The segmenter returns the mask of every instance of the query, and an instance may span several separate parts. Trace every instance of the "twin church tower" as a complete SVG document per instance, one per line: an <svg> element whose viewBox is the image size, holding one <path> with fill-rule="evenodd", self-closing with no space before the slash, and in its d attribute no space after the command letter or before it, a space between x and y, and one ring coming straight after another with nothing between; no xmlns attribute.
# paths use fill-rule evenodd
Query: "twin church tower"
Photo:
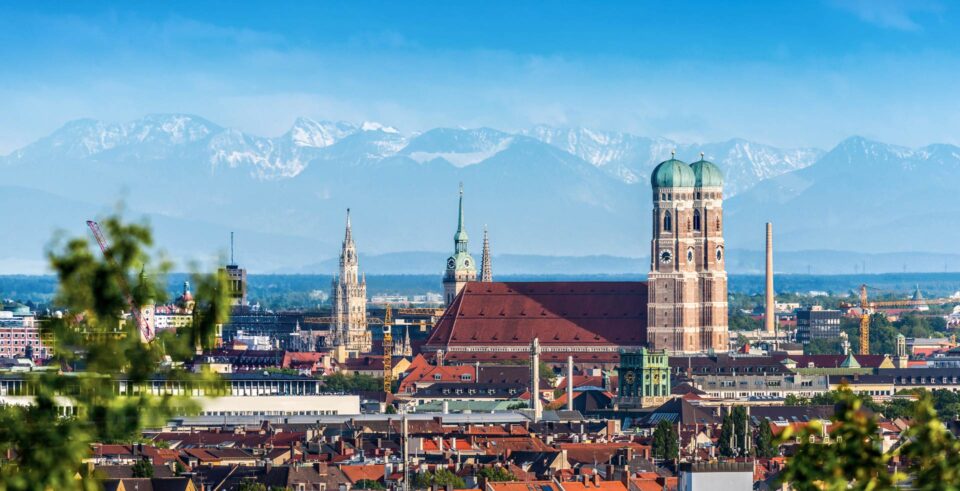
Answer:
<svg viewBox="0 0 960 491"><path fill-rule="evenodd" d="M689 165L675 158L660 163L651 174L653 207L652 216L651 264L648 279L647 336L649 347L663 349L673 353L726 352L728 348L727 293L723 231L723 179L719 168L704 159L702 152L700 160Z"/></svg>
<svg viewBox="0 0 960 491"><path fill-rule="evenodd" d="M676 353L726 352L728 348L727 293L723 231L723 177L718 167L703 159L702 153L700 160L691 164L672 158L659 164L651 174L653 206L652 219L651 262L647 285L646 325L647 343L650 348ZM371 344L370 332L366 327L366 280L359 275L356 248L352 237L348 210L346 234L340 259L340 271L332 286L335 343L346 346L350 352L369 352ZM468 237L464 224L463 189L462 184L460 188L457 231L454 235L454 253L447 260L443 279L444 301L449 306L468 282L477 281L478 271L482 282L492 282L492 268L488 236L484 229L483 254L479 268L468 250Z"/></svg>

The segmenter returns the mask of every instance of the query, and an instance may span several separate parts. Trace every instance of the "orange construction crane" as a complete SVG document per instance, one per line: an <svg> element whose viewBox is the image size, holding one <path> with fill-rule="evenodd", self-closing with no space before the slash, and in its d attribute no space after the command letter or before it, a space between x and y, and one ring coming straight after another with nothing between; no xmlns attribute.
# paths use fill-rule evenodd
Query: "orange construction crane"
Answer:
<svg viewBox="0 0 960 491"><path fill-rule="evenodd" d="M147 342L151 341L155 337L152 328L146 321L141 314L140 310L135 304L130 292L125 276L122 271L119 279L121 289L130 308L132 316L138 328L142 341ZM86 223L93 233L104 257L113 262L112 258L107 255L108 246L104 235L98 223L89 219Z"/></svg>
<svg viewBox="0 0 960 491"><path fill-rule="evenodd" d="M869 301L867 291L869 287L863 283L860 287L859 304L861 311L859 336L860 338L860 349L859 354L870 354L869 338L870 332L870 320L871 310L876 310L877 307L914 306L923 306L933 304L940 305L955 302L960 302L960 299L954 298L914 299L897 300ZM840 306L848 308L854 305L846 303Z"/></svg>

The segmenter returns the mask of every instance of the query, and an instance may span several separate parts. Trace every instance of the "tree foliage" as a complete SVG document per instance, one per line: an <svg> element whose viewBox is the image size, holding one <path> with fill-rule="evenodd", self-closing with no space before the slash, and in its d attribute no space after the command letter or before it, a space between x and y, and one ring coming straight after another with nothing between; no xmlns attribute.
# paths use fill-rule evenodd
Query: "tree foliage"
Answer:
<svg viewBox="0 0 960 491"><path fill-rule="evenodd" d="M324 389L329 392L354 393L364 391L383 391L383 379L355 372L351 376L340 372L324 377L323 381Z"/></svg>
<svg viewBox="0 0 960 491"><path fill-rule="evenodd" d="M939 419L931 395L923 394L915 406L912 424L905 434L906 443L900 450L900 454L909 464L908 469L913 479L911 483L913 489L928 491L940 490L953 491L960 490L960 442L953 436Z"/></svg>
<svg viewBox="0 0 960 491"><path fill-rule="evenodd" d="M225 322L229 308L222 279L215 275L194 275L197 302L191 327L161 334L151 343L142 343L137 325L124 313L131 309L124 292L132 293L133 310L164 297L155 275L141 275L140 271L166 272L168 264L151 262L152 235L148 226L124 223L117 215L101 222L110 246L103 255L94 251L88 239L76 238L54 243L47 255L58 282L55 304L67 314L43 323L42 335L51 341L55 357L52 362L68 373L49 371L25 373L27 392L35 398L30 406L0 406L0 455L13 457L0 463L0 490L99 489L97 479L84 473L76 479L82 460L89 455L91 442L127 442L138 438L142 427L164 424L172 415L194 412L197 407L185 396L150 396L146 383L159 372L164 355L171 361L162 370L164 378L186 384L215 384L214 374L197 375L186 372L179 363L191 359L198 347L212 347L217 325ZM119 394L117 388L121 379L132 389L129 394ZM74 413L68 418L60 414L65 405Z"/></svg>
<svg viewBox="0 0 960 491"><path fill-rule="evenodd" d="M462 489L467 487L462 478L449 470L440 468L433 472L426 471L415 474L411 482L415 489L428 489L435 485L441 488L450 485L456 489Z"/></svg>
<svg viewBox="0 0 960 491"><path fill-rule="evenodd" d="M477 477L481 478L487 481L493 482L514 481L518 479L508 470L500 465L495 467L485 467L477 472Z"/></svg>
<svg viewBox="0 0 960 491"><path fill-rule="evenodd" d="M721 424L721 431L718 440L718 451L722 457L732 457L735 455L734 444L734 426L731 414L726 412L723 416Z"/></svg>
<svg viewBox="0 0 960 491"><path fill-rule="evenodd" d="M762 458L772 458L778 454L778 450L774 440L774 436L771 429L769 420L764 418L760 423L754 438L754 456Z"/></svg>
<svg viewBox="0 0 960 491"><path fill-rule="evenodd" d="M354 489L377 490L383 490L387 488L380 481L366 479L362 479L357 481L353 486Z"/></svg>
<svg viewBox="0 0 960 491"><path fill-rule="evenodd" d="M149 460L145 459L141 459L136 462L132 467L132 477L137 478L152 478L154 475L154 469L152 464Z"/></svg>
<svg viewBox="0 0 960 491"><path fill-rule="evenodd" d="M652 451L655 458L667 460L677 458L679 449L679 437L675 428L667 420L660 420L655 429L653 434Z"/></svg>
<svg viewBox="0 0 960 491"><path fill-rule="evenodd" d="M801 442L783 470L780 478L798 491L843 490L868 490L891 489L900 476L887 471L890 455L883 454L878 439L878 428L873 414L863 408L863 401L848 390L840 390L837 395L836 413L832 419L829 444L819 441L825 430L819 421L813 421L797 433L788 425L781 434L778 443L786 443L796 438Z"/></svg>

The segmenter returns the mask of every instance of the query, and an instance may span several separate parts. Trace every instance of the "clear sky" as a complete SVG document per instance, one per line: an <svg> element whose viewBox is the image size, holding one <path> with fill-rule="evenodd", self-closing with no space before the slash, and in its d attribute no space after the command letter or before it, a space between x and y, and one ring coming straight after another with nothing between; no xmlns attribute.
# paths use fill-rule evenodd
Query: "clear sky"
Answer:
<svg viewBox="0 0 960 491"><path fill-rule="evenodd" d="M358 122L371 119L410 132L441 126L489 126L513 131L535 124L590 127L698 142L740 137L783 146L830 146L853 134L911 146L937 142L960 144L960 2L868 0L704 2L426 1L394 2L115 2L0 2L0 155L52 132L68 120L85 117L124 122L151 113L186 112L263 136L283 134L297 116Z"/></svg>

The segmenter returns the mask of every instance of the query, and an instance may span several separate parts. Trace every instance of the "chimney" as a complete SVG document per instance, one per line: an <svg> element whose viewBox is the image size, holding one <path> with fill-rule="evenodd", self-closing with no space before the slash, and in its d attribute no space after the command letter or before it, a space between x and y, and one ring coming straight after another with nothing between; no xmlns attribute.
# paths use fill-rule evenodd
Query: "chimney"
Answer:
<svg viewBox="0 0 960 491"><path fill-rule="evenodd" d="M764 318L765 324L765 330L768 335L774 335L776 330L775 315L774 285L773 256L773 242L772 223L768 222L766 224L766 280L765 303L765 314Z"/></svg>
<svg viewBox="0 0 960 491"><path fill-rule="evenodd" d="M539 394L540 385L539 387L540 377L539 366L541 350L539 339L535 337L532 342L530 347L531 361L531 377L532 381L531 394L531 408L533 411L533 420L536 424L540 421L542 413Z"/></svg>
<svg viewBox="0 0 960 491"><path fill-rule="evenodd" d="M573 411L573 357L568 355L567 366L567 411Z"/></svg>

